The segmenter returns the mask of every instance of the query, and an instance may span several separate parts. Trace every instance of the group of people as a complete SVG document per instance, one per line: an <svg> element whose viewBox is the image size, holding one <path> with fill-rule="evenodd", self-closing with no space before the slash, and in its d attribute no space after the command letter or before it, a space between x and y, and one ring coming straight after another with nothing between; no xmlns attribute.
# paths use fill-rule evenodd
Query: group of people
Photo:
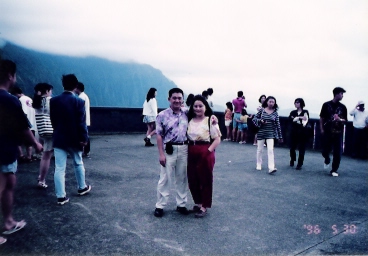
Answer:
<svg viewBox="0 0 368 256"><path fill-rule="evenodd" d="M256 156L257 162L256 167L257 171L262 169L262 152L264 147L267 146L268 160L268 169L270 174L276 172L273 149L275 139L281 144L283 141L278 112L278 107L275 97L262 95L259 98L260 105L257 109L257 113L253 115L249 115L244 111L247 106L244 99L243 92L239 91L236 99L231 102L226 102L225 119L225 125L227 129L227 136L224 141L234 141L243 144L241 135L247 128L248 119L251 118L251 123L255 128L255 133L254 145L257 145L257 152ZM333 88L333 99L323 104L320 114L320 129L322 136L322 155L324 158L324 169L330 168L330 154L333 150L333 156L332 165L330 171L331 176L337 177L343 148L343 134L344 126L347 121L347 109L341 102L343 95L346 91L340 87ZM304 109L305 103L302 98L297 98L294 102L295 110L291 111L288 117L291 123L290 142L290 165L292 168L297 161L296 170L301 170L303 165L306 146L311 135L313 135L313 128L309 123L309 114L308 110ZM359 101L355 108L349 114L354 117L353 123L354 129L354 138L353 157L366 158L366 150L368 127L368 115L364 110L364 101ZM298 160L296 152L297 148L299 152ZM232 132L229 130L232 122Z"/></svg>
<svg viewBox="0 0 368 256"><path fill-rule="evenodd" d="M75 175L77 180L77 192L80 196L90 192L91 186L85 183L85 171L82 158L83 150L88 150L87 146L89 141L87 125L89 125L89 115L86 119L86 110L90 102L83 98L84 85L80 83L74 74L62 75L63 93L51 98L53 86L46 83L40 83L35 86L35 95L32 102L28 101L34 109L35 119L35 124L32 124L22 108L21 101L9 93L16 84L16 64L9 60L0 60L0 177L0 188L1 206L4 222L4 230L2 234L8 235L21 230L26 224L25 220L18 221L14 220L12 213L14 192L19 151L19 145L33 146L36 152L42 152L38 182L38 186L42 188L48 188L45 179L49 168L52 151L55 157L55 168L54 179L56 196L58 205L63 205L69 201L65 189L65 177L67 154L73 159ZM35 129L35 125L38 129L40 143L31 129ZM0 244L6 243L6 238L0 236Z"/></svg>

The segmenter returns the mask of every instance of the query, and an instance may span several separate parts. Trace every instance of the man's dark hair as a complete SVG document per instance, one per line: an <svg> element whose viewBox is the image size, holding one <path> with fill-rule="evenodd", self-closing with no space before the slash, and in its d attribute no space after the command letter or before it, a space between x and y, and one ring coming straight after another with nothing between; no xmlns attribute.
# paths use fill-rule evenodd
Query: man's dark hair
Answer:
<svg viewBox="0 0 368 256"><path fill-rule="evenodd" d="M84 92L85 88L84 84L80 82L78 82L77 85L77 87L76 87L79 91Z"/></svg>
<svg viewBox="0 0 368 256"><path fill-rule="evenodd" d="M13 86L10 90L9 92L13 95L22 94L23 92L21 88L17 86Z"/></svg>
<svg viewBox="0 0 368 256"><path fill-rule="evenodd" d="M334 96L342 92L343 93L347 92L342 88L340 87L337 87L333 89L333 94Z"/></svg>
<svg viewBox="0 0 368 256"><path fill-rule="evenodd" d="M243 95L243 91L238 91L238 94L237 92L238 97L242 97Z"/></svg>
<svg viewBox="0 0 368 256"><path fill-rule="evenodd" d="M184 95L183 91L179 88L173 88L169 90L169 98L171 98L172 94L175 93L182 93L180 94Z"/></svg>
<svg viewBox="0 0 368 256"><path fill-rule="evenodd" d="M78 82L78 81L75 75L73 74L69 74L67 75L63 75L62 78L62 84L64 88L64 90L71 91L77 88Z"/></svg>
<svg viewBox="0 0 368 256"><path fill-rule="evenodd" d="M204 104L206 109L204 115L209 117L214 114L208 103L206 99L201 95L194 96L194 97L188 112L188 121L195 117L194 109L193 108L195 101L200 101Z"/></svg>
<svg viewBox="0 0 368 256"><path fill-rule="evenodd" d="M213 89L212 88L208 88L207 91L209 96L212 96L213 92Z"/></svg>
<svg viewBox="0 0 368 256"><path fill-rule="evenodd" d="M16 72L16 65L13 61L7 60L0 60L0 84L2 84L8 81L9 77L9 74L13 76Z"/></svg>

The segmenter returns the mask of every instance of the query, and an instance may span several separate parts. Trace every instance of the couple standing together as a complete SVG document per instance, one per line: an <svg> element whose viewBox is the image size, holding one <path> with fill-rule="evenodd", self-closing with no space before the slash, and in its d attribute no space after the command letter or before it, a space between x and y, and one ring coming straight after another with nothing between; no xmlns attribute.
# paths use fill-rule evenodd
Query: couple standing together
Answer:
<svg viewBox="0 0 368 256"><path fill-rule="evenodd" d="M213 170L215 162L215 149L220 143L221 134L215 117L205 98L200 95L195 96L189 109L182 108L183 98L183 91L178 88L174 88L169 91L169 96L168 100L170 104L169 108L159 113L156 119L157 144L159 152L160 172L160 177L157 188L157 197L156 208L153 215L157 217L162 217L164 213L163 210L167 204L170 192L170 185L175 183L177 211L182 214L186 215L191 212L186 208L188 188L188 183L195 205L193 209L196 218L204 217L207 213L207 208L211 208L212 202L213 176ZM171 180L174 175L174 182Z"/></svg>

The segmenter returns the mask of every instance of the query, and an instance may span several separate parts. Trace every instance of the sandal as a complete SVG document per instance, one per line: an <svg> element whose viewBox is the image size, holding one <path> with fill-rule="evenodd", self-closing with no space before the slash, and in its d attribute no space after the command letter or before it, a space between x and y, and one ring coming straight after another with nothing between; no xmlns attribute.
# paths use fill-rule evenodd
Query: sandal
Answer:
<svg viewBox="0 0 368 256"><path fill-rule="evenodd" d="M6 238L0 236L0 245L5 243L7 240Z"/></svg>
<svg viewBox="0 0 368 256"><path fill-rule="evenodd" d="M1 233L6 234L11 234L18 231L22 229L26 226L26 223L23 219L22 221L16 222L15 226L12 228Z"/></svg>

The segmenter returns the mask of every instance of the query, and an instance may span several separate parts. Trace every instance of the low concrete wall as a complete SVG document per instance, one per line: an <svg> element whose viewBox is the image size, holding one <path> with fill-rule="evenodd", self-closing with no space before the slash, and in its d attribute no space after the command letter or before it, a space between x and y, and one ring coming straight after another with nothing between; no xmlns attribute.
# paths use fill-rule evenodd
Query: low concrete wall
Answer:
<svg viewBox="0 0 368 256"><path fill-rule="evenodd" d="M142 122L143 118L142 113L142 108L127 108L105 107L91 107L91 125L89 129L90 134L103 134L126 133L145 133L147 129L146 125ZM321 150L321 136L319 128L319 119L311 119L310 121L314 128L314 137L310 139L307 148L311 150ZM352 122L348 122L345 127L344 142L344 155L351 155L353 138L353 129ZM284 143L277 146L288 147L289 145L290 124L287 117L281 117L280 120L284 141ZM221 131L224 137L226 134L226 128L224 125L224 113L220 112L215 112L215 114L218 118ZM253 143L254 135L249 130L248 134L247 143ZM163 109L159 109L160 112Z"/></svg>

